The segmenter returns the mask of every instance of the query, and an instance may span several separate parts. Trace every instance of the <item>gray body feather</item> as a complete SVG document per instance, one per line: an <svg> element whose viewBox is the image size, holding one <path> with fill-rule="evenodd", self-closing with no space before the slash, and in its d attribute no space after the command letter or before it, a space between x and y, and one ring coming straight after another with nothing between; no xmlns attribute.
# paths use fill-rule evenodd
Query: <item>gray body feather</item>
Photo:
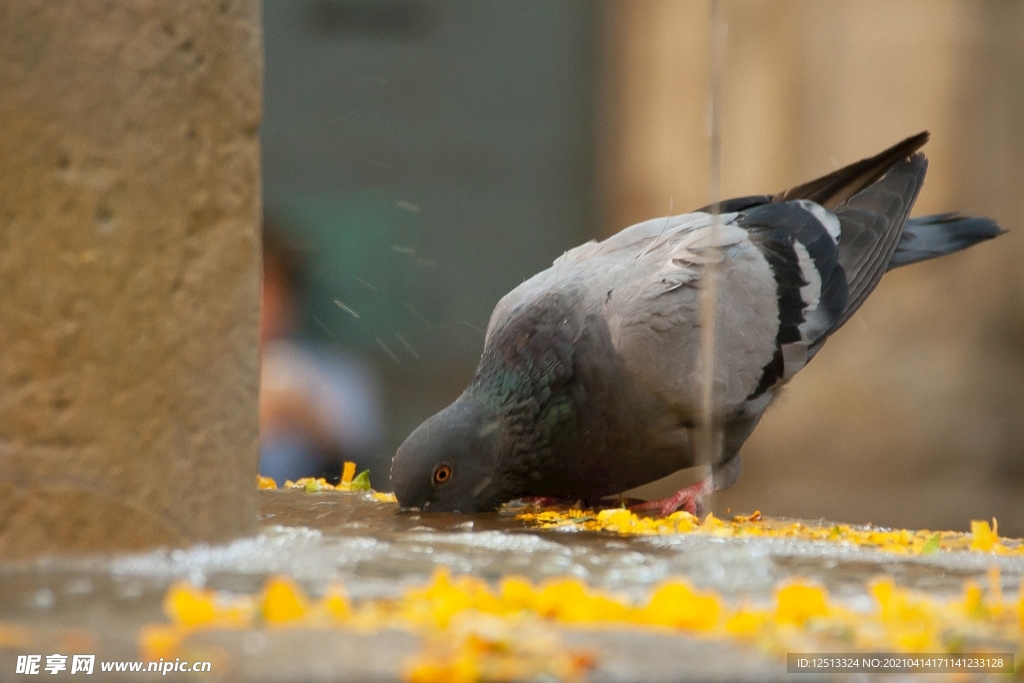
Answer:
<svg viewBox="0 0 1024 683"><path fill-rule="evenodd" d="M738 452L780 387L807 364L828 337L857 310L888 269L957 250L999 233L992 221L945 215L913 220L903 229L925 176L927 161L916 151L928 138L921 133L878 155L781 194L741 198L721 203L718 217L705 210L638 223L605 240L578 246L501 299L488 322L484 353L474 381L455 403L417 429L396 454L392 473L399 501L405 506L466 511L489 509L510 498L527 495L593 499L627 489L693 466L701 382L699 292L711 262L720 273L715 326L713 403L722 445L718 460L711 463L717 489L733 485L740 471ZM449 468L444 481L437 481L439 469Z"/></svg>

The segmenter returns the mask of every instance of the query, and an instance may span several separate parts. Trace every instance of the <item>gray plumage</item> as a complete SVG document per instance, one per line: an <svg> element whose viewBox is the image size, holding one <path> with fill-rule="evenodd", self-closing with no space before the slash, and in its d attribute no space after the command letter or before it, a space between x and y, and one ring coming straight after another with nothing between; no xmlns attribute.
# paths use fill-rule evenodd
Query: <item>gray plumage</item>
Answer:
<svg viewBox="0 0 1024 683"><path fill-rule="evenodd" d="M602 241L577 246L500 300L490 319L481 360L472 383L455 402L417 428L395 454L391 476L402 507L466 512L489 510L517 496L544 496L592 500L640 485L696 464L694 443L701 395L699 292L709 262L720 272L715 327L713 402L722 447L703 492L730 487L741 473L738 452L780 387L808 363L829 336L855 312L888 269L958 250L1000 232L991 221L947 214L906 221L925 176L927 161L917 151L928 139L922 132L879 154L778 195L744 197L720 203L717 227L710 206L692 213L644 221ZM693 507L693 491L670 505Z"/></svg>

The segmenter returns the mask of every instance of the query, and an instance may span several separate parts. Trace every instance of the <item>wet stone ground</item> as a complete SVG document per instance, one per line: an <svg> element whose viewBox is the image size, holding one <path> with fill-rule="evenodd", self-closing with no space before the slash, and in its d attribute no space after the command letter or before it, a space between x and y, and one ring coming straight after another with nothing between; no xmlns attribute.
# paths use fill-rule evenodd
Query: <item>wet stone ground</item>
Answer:
<svg viewBox="0 0 1024 683"><path fill-rule="evenodd" d="M167 621L161 606L166 587L180 578L220 591L256 594L270 575L291 575L310 596L321 596L330 584L342 581L352 599L398 596L407 587L425 583L439 565L493 582L514 573L538 582L550 577L577 576L595 587L626 593L638 602L666 577L685 576L696 588L713 589L727 599L768 603L778 582L797 575L826 586L831 597L853 608L870 609L865 583L882 573L894 577L896 584L951 598L962 593L965 578L984 582L988 568L998 565L1005 593L1014 595L1024 575L1024 557L961 553L912 557L828 543L776 538L737 539L698 535L623 537L610 533L531 529L510 514L475 515L400 514L394 504L378 503L366 494L260 491L261 534L225 545L107 557L44 559L30 563L0 564L0 681L33 679L14 674L17 654L91 652L100 660L139 660L138 631L144 624ZM404 630L366 632L339 628L213 631L198 636L216 654L213 673L180 675L178 680L283 681L399 680L402 660L418 649L418 637ZM599 653L589 681L793 680L782 658L739 643L697 639L679 634L627 628L565 629L563 641ZM139 680L159 674L97 673L83 680ZM46 680L64 679L66 671L56 677L42 672ZM801 674L797 680L815 680L814 675Z"/></svg>

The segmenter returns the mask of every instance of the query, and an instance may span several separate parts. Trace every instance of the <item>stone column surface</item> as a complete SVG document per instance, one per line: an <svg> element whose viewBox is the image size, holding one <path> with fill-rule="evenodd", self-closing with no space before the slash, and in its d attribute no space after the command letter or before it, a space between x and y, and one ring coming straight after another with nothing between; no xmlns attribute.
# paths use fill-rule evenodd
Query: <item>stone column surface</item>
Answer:
<svg viewBox="0 0 1024 683"><path fill-rule="evenodd" d="M250 531L255 523L255 476L258 456L259 174L258 128L261 114L262 40L258 0L120 0L116 2L15 1L0 2L0 561L46 553L108 551L228 539Z"/></svg>

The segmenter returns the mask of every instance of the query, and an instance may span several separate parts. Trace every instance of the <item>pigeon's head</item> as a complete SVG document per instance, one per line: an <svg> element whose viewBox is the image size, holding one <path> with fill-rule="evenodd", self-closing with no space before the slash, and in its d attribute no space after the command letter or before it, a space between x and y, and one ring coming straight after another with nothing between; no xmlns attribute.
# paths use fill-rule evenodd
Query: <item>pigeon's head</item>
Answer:
<svg viewBox="0 0 1024 683"><path fill-rule="evenodd" d="M395 493L401 508L434 512L441 511L469 513L494 510L503 502L495 475L502 435L501 420L494 412L482 406L470 396L464 394L456 402L427 420L409 435L394 456L391 475Z"/></svg>

